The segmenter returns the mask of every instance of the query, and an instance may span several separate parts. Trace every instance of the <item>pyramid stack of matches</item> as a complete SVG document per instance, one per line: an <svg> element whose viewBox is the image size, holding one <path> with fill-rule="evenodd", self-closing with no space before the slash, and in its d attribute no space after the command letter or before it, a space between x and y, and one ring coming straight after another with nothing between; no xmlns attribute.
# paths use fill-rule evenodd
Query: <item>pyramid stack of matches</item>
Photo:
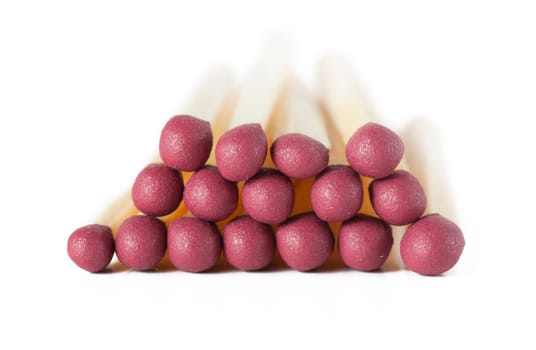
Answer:
<svg viewBox="0 0 536 350"><path fill-rule="evenodd" d="M159 155L135 176L131 190L109 206L96 223L76 229L68 239L68 254L76 265L92 273L107 269L115 253L121 265L133 270L157 269L164 259L178 270L192 272L206 271L214 267L222 255L235 268L248 271L269 268L277 251L287 266L300 272L318 269L333 257L351 269L369 271L381 269L389 258L400 266L423 275L437 275L450 270L461 256L465 242L460 228L447 218L446 197L438 195L445 186L440 180L441 173L431 128L408 128L411 142L406 142L377 119L352 76L347 63L335 58L326 58L319 66L319 98L314 98L301 81L291 74L285 55L272 51L260 60L237 93L229 69L218 69L211 73L181 113L173 117L163 126L159 141Z"/></svg>

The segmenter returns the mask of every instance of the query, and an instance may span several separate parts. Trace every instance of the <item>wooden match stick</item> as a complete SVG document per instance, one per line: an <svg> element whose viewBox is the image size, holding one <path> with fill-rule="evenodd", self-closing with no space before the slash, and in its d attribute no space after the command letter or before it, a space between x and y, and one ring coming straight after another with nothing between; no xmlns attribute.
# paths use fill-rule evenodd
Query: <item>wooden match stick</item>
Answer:
<svg viewBox="0 0 536 350"><path fill-rule="evenodd" d="M258 123L266 130L275 105L288 78L289 70L290 53L286 42L273 38L265 43L257 63L249 74L242 86L229 127L231 128L248 123Z"/></svg>
<svg viewBox="0 0 536 350"><path fill-rule="evenodd" d="M320 62L318 68L318 85L322 103L325 107L328 114L333 117L332 120L342 139L345 144L357 129L367 122L379 119L365 96L359 83L355 78L352 67L349 62L337 56L326 56Z"/></svg>
<svg viewBox="0 0 536 350"><path fill-rule="evenodd" d="M284 90L284 94L281 99L285 113L281 113L276 120L271 131L271 135L273 139L288 133L300 133L313 138L323 144L329 150L331 146L329 136L325 125L324 118L319 107L302 82L295 78L289 80Z"/></svg>
<svg viewBox="0 0 536 350"><path fill-rule="evenodd" d="M450 219L455 219L455 213L450 193L445 162L441 145L441 140L440 133L436 125L428 120L421 118L416 118L411 121L402 132L401 136L405 144L407 157L407 163L412 172L419 180L427 195L427 208L425 214L434 213L440 213L444 216Z"/></svg>

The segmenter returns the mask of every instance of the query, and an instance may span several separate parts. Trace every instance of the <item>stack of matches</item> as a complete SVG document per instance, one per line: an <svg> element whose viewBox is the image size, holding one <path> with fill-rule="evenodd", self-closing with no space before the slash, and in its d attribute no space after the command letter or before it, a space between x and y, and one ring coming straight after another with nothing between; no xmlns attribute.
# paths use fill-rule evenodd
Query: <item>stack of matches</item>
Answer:
<svg viewBox="0 0 536 350"><path fill-rule="evenodd" d="M160 136L159 155L137 175L131 190L110 206L96 224L80 227L68 239L68 254L78 266L93 273L107 268L115 252L120 263L133 270L157 269L164 259L179 270L191 272L207 271L215 266L222 253L229 264L240 270L259 270L270 266L277 251L282 259L291 269L309 272L322 266L333 256L350 268L362 271L381 269L389 258L422 275L437 275L451 269L459 259L465 244L463 234L456 224L437 213L446 208L446 201L433 186L446 190L440 180L441 170L430 129L410 128L410 141L405 144L397 134L379 123L369 107L344 61L332 58L322 61L319 68L320 99L314 99L302 83L291 74L285 59L271 55L257 65L236 96L233 81L228 70L213 71L182 114L172 117L164 126ZM412 165L418 177L411 174L408 164Z"/></svg>

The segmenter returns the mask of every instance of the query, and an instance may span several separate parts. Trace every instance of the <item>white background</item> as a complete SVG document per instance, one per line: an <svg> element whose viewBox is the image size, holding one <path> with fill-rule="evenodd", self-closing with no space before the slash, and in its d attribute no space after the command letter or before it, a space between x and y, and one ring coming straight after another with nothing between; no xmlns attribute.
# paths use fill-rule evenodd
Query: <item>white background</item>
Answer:
<svg viewBox="0 0 536 350"><path fill-rule="evenodd" d="M0 150L1 154L0 305L0 348L209 348L363 348L534 348L533 325L536 312L534 280L534 171L536 99L536 9L528 2L331 1L316 2L190 1L167 2L109 1L78 2L70 1L0 1ZM285 271L257 273L227 272L192 274L178 272L89 274L77 268L66 255L66 240L73 229L92 221L113 197L128 188L139 170L155 152L161 127L168 118L178 112L207 71L216 63L230 63L240 78L248 72L267 32L284 32L293 42L295 71L309 83L313 82L315 65L324 52L336 51L352 61L377 109L391 127L398 129L415 116L430 118L441 128L458 221L465 233L467 245L459 264L442 277L428 278L405 271L366 274L355 271L304 273Z"/></svg>

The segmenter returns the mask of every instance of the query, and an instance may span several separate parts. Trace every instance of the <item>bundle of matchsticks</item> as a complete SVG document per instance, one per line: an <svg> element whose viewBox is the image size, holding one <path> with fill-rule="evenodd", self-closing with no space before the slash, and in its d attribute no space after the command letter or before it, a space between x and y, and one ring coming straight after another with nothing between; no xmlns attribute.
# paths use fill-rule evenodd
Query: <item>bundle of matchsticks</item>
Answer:
<svg viewBox="0 0 536 350"><path fill-rule="evenodd" d="M182 111L167 124L188 120L190 125L170 137L181 157L204 158L198 152L207 152L205 160L194 169L177 168L163 156L157 155L153 164L142 170L134 182L133 192L126 193L109 206L95 224L82 227L72 232L68 242L68 255L80 267L91 272L106 270L115 252L120 264L133 270L146 270L169 266L186 272L200 272L212 269L223 259L238 270L270 269L276 260L299 272L320 269L329 261L337 261L347 268L363 271L406 268L423 275L437 275L450 270L461 256L465 243L461 229L451 221L453 213L446 183L437 132L432 124L422 120L409 123L401 138L383 125L370 106L353 75L351 65L339 57L326 57L318 67L319 94L316 98L291 71L285 58L272 52L261 59L237 92L231 70L219 67L211 72ZM378 176L370 175L354 162L358 152L370 152L379 157L361 161L378 163L389 172ZM223 166L245 170L251 164L233 163L231 159L252 159L260 154L262 160L254 172L243 178L234 178ZM154 207L170 201L172 210L151 212L141 205L144 200ZM196 141L193 129L207 128L205 139ZM260 138L251 138L248 130L253 126ZM180 144L193 143L188 150L181 153ZM225 150L224 142L239 143ZM224 165L225 151L232 162ZM160 142L161 154L164 130Z"/></svg>

